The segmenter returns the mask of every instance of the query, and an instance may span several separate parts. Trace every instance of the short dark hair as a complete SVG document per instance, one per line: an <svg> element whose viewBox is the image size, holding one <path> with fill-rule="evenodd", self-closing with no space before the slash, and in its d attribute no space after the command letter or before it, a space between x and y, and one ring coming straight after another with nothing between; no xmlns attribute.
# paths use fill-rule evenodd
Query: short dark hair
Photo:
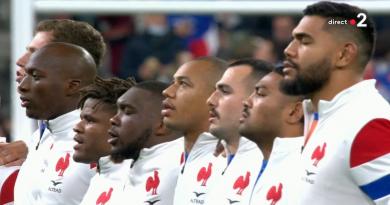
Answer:
<svg viewBox="0 0 390 205"><path fill-rule="evenodd" d="M257 59L249 58L242 58L244 59L239 59L229 64L228 67L229 68L237 66L245 65L251 67L252 71L247 82L248 88L252 90L253 89L255 84L262 78L269 73L274 69L274 65L266 61Z"/></svg>
<svg viewBox="0 0 390 205"><path fill-rule="evenodd" d="M239 59L233 62L228 65L229 68L232 67L243 65L245 65L250 66L253 70L251 76L255 78L258 78L258 80L269 73L270 72L274 69L274 66L270 63L266 61L257 59L249 58L242 58L244 59Z"/></svg>
<svg viewBox="0 0 390 205"><path fill-rule="evenodd" d="M85 22L66 19L51 19L40 21L37 26L35 33L40 32L51 32L53 37L52 42L64 42L74 44L82 47L88 51L92 56L98 68L105 53L106 47L103 37L100 32L93 28L92 26Z"/></svg>
<svg viewBox="0 0 390 205"><path fill-rule="evenodd" d="M367 18L365 22L368 26L366 27L348 26L344 25L340 26L334 25L330 26L326 26L326 29L335 28L343 31L343 36L348 35L348 38L352 38L359 48L359 64L364 68L372 56L374 51L375 44L376 38L376 34L375 25L373 21L368 15L367 11L358 7L343 3L339 3L326 1L322 1L317 3L310 5L305 8L303 12L305 16L312 16L314 15L323 17L327 19L327 21L331 19L338 20L347 20L356 19L359 13L364 13Z"/></svg>
<svg viewBox="0 0 390 205"><path fill-rule="evenodd" d="M148 91L161 98L161 101L165 98L162 93L165 89L169 87L169 84L162 82L158 81L154 81L150 80L152 81L144 81L137 84L133 87L136 88L143 89Z"/></svg>
<svg viewBox="0 0 390 205"><path fill-rule="evenodd" d="M129 89L137 83L131 78L124 80L116 77L103 79L104 78L96 77L93 83L85 87L80 90L81 96L78 107L82 109L87 99L91 98L96 99L102 102L115 106L118 98L122 95Z"/></svg>

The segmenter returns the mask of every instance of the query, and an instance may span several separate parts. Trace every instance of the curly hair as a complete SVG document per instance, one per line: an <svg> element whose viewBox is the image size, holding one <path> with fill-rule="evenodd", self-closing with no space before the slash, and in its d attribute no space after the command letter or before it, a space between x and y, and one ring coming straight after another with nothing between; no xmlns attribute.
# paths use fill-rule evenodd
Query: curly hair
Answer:
<svg viewBox="0 0 390 205"><path fill-rule="evenodd" d="M93 28L92 26L85 22L66 19L51 19L40 21L37 25L35 33L40 32L51 32L53 37L52 42L64 42L74 44L82 47L88 51L93 57L98 68L106 51L106 45L104 41L103 37L100 32Z"/></svg>
<svg viewBox="0 0 390 205"><path fill-rule="evenodd" d="M136 84L133 78L129 78L125 80L116 77L104 79L100 77L96 77L94 81L91 85L85 87L80 90L81 96L79 102L78 107L82 109L87 99L92 98L111 105L116 105L117 99L129 89Z"/></svg>

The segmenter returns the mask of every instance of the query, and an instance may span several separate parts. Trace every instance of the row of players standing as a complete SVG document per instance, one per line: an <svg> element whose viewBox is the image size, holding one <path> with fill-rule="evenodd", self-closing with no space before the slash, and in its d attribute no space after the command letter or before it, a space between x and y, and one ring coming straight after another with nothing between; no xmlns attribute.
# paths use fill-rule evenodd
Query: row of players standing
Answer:
<svg viewBox="0 0 390 205"><path fill-rule="evenodd" d="M20 60L17 64L26 69L26 75L21 75L18 90L27 114L31 118L42 120L41 127L34 135L29 145L27 158L20 170L15 189L15 204L91 204L330 204L389 204L390 169L389 160L390 109L388 103L376 92L373 81L361 81L362 72L373 50L375 36L373 24L369 20L367 28L327 25L327 18L352 18L365 11L345 4L320 2L306 8L302 19L293 32L293 40L285 50L286 60L281 70L265 62L248 59L239 60L229 65L218 59L207 57L194 60L182 65L174 75L174 82L168 87L162 83L148 82L135 85L132 80L104 79L96 78L94 53L88 50L90 54L80 47L64 43L49 43L56 37L49 31L38 31L33 41L40 44L30 45L23 65ZM301 104L304 96L310 98ZM305 126L301 123L304 112ZM45 41L38 38L47 35ZM78 96L81 88L83 97Z"/></svg>

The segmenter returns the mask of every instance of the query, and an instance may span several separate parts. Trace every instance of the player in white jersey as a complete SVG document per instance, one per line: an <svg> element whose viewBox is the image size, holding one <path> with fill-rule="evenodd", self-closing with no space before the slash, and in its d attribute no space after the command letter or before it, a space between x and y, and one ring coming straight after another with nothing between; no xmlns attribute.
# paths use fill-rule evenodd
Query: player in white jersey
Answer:
<svg viewBox="0 0 390 205"><path fill-rule="evenodd" d="M51 19L40 21L35 29L34 37L26 47L26 51L16 62L17 65L16 80L19 84L26 74L25 67L32 53L51 42L60 42L71 43L85 48L92 56L98 68L105 51L105 44L102 35L90 25L85 22L69 20L70 19ZM8 166L21 165L26 158L28 150L25 142L20 140L9 143L0 143L0 164Z"/></svg>
<svg viewBox="0 0 390 205"><path fill-rule="evenodd" d="M217 204L221 205L225 204L230 205L231 203L238 204L243 204L248 201L257 176L259 167L261 167L263 160L262 153L256 144L244 137L240 136L239 131L240 119L243 107L242 101L249 97L249 96L254 89L256 84L263 76L272 71L273 67L272 65L264 61L252 59L240 59L230 64L220 80L216 84L216 89L210 97L207 102L210 108L210 133L222 140L227 158L225 162L225 168L219 175L217 184L210 191L204 203L212 205Z"/></svg>
<svg viewBox="0 0 390 205"><path fill-rule="evenodd" d="M211 57L204 57L193 60L182 65L174 75L174 81L163 93L166 98L164 101L164 108L162 112L166 126L172 129L183 132L184 136L184 149L181 172L179 175L177 185L175 191L174 205L194 204L203 204L209 188L214 185L215 180L226 163L225 159L221 157L217 157L213 155L218 141L216 137L207 132L209 127L208 116L209 111L206 102L208 98L214 90L215 84L221 77L227 66L225 62L217 58Z"/></svg>
<svg viewBox="0 0 390 205"><path fill-rule="evenodd" d="M182 139L177 139L181 134L166 128L162 121L161 113L163 97L162 92L168 85L164 83L155 81L148 81L137 84L131 88L117 100L117 104L118 110L116 115L111 118L111 126L109 130L110 137L109 141L112 146L113 155L117 155L126 158L134 160L131 169L127 174L128 178L121 196L112 196L112 204L130 204L139 205L150 204L171 205L173 200L174 189L179 171Z"/></svg>
<svg viewBox="0 0 390 205"><path fill-rule="evenodd" d="M302 169L299 176L302 187L297 205L330 205L355 204L364 205L369 204L388 205L390 201L390 106L376 89L374 80L362 80L364 70L372 54L375 42L375 29L370 17L365 10L344 3L328 2L319 2L307 7L304 11L304 16L292 33L293 39L285 50L283 89L291 94L299 94L308 95L310 99L304 102L305 122L305 138L302 156ZM333 24L332 21L343 22L347 24Z"/></svg>
<svg viewBox="0 0 390 205"><path fill-rule="evenodd" d="M263 166L264 170L257 168L255 187L251 191L250 204L294 204L294 200L296 187L296 168L299 164L299 160L302 143L303 125L302 97L296 96L290 96L281 92L279 84L283 78L282 74L273 71L262 78L256 85L256 87L252 94L244 103L245 108L241 120L240 133L252 140L259 146L264 155L264 161Z"/></svg>
<svg viewBox="0 0 390 205"><path fill-rule="evenodd" d="M116 78L111 78L103 79L99 77L95 79L94 83L86 87L81 90L81 98L79 104L81 109L80 120L73 129L76 134L74 139L77 143L74 147L73 159L78 162L89 164L92 166L97 166L97 172L91 180L87 193L85 195L81 204L92 204L101 203L110 204L110 197L122 191L124 183L130 168L130 162L122 160L118 158L111 159L111 146L108 142L109 137L108 130L110 126L110 118L114 116L116 112L116 102L119 97L136 83L132 80L124 80ZM107 193L105 198L103 193ZM111 190L108 194L107 190Z"/></svg>
<svg viewBox="0 0 390 205"><path fill-rule="evenodd" d="M22 106L26 108L26 113L28 117L45 121L46 128L38 130L32 135L32 142L29 146L29 153L26 160L21 167L15 186L15 204L79 204L89 184L90 179L94 173L88 165L80 164L73 161L71 157L74 143L73 138L74 134L72 129L79 119L79 112L76 107L79 99L79 89L93 82L96 75L96 66L92 57L86 50L76 45L64 43L51 43L34 52L26 67L26 75L18 86L18 90L21 96Z"/></svg>

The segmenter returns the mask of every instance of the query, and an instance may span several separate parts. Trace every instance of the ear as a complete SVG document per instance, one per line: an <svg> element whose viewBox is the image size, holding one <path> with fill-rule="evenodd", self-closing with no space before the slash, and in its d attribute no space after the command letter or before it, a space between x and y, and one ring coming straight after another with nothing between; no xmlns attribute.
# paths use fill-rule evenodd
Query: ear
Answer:
<svg viewBox="0 0 390 205"><path fill-rule="evenodd" d="M290 124L295 124L300 123L300 122L303 118L303 111L302 102L300 102L302 101L292 102L288 109L287 123Z"/></svg>
<svg viewBox="0 0 390 205"><path fill-rule="evenodd" d="M79 93L81 86L80 88L81 84L81 80L77 79L69 79L67 85L66 90L68 91L66 92L68 96L74 95Z"/></svg>
<svg viewBox="0 0 390 205"><path fill-rule="evenodd" d="M356 58L358 54L358 47L355 43L351 42L347 42L343 47L341 51L339 51L336 62L336 64L335 64L337 68L342 68L347 66L351 64Z"/></svg>

